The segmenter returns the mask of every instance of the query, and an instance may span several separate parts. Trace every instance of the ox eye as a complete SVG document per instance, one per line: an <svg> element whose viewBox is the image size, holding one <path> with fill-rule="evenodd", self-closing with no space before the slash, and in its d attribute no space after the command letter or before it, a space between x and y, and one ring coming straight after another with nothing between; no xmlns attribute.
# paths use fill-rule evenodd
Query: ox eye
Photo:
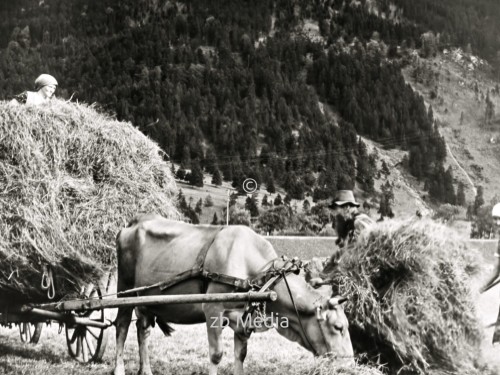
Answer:
<svg viewBox="0 0 500 375"><path fill-rule="evenodd" d="M342 323L338 322L336 322L335 324L334 322L334 326L333 324L335 330L340 331L338 332L343 333L344 329L344 325Z"/></svg>

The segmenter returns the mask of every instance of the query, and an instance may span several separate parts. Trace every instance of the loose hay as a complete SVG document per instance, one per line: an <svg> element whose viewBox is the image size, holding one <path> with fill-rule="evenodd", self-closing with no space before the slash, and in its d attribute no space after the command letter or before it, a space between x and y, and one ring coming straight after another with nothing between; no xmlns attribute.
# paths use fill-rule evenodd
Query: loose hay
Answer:
<svg viewBox="0 0 500 375"><path fill-rule="evenodd" d="M302 375L333 375L331 374L340 375L383 375L383 372L379 368L360 364L342 363L342 362L332 358L324 357L316 360L314 368L302 368L299 366L293 374Z"/></svg>
<svg viewBox="0 0 500 375"><path fill-rule="evenodd" d="M482 334L482 330L473 305L473 297L469 287L471 274L479 268L475 253L449 229L431 221L420 220L416 221L393 221L379 224L362 234L358 242L344 253L337 271L332 275L339 288L339 292L351 298L345 309L351 325L351 337L357 353L365 353L375 361L386 364L391 373L406 374L453 373L480 374L476 366Z"/></svg>
<svg viewBox="0 0 500 375"><path fill-rule="evenodd" d="M171 201L176 189L168 167L158 146L128 123L119 122L87 106L55 100L47 107L16 106L0 101L0 209L2 213L0 220L0 300L20 302L48 299L40 287L44 266L49 266L56 278L56 298L60 298L79 289L79 285L94 280L115 264L114 240L118 231L138 212L156 212L171 218L179 217Z"/></svg>

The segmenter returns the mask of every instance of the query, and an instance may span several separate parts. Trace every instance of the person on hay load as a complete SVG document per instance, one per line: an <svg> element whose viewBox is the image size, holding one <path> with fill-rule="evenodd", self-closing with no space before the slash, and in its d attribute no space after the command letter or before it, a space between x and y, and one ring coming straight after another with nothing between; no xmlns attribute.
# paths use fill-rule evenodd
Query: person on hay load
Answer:
<svg viewBox="0 0 500 375"><path fill-rule="evenodd" d="M482 288L481 293L488 290L499 283L498 279L500 275L500 239L499 239L497 248L497 252L495 255L498 259L495 271ZM498 203L492 207L492 217L495 224L499 230L500 235L500 203ZM500 309L499 311L496 323L492 342L493 344L500 343Z"/></svg>
<svg viewBox="0 0 500 375"><path fill-rule="evenodd" d="M16 104L38 105L45 104L52 98L58 85L57 80L52 76L48 74L41 74L35 81L35 91L26 91L16 96L12 99L11 103Z"/></svg>
<svg viewBox="0 0 500 375"><path fill-rule="evenodd" d="M337 238L336 243L340 249L335 251L327 262L323 270L320 274L320 277L311 279L310 283L313 287L322 284L328 283L329 274L335 269L339 261L342 252L347 250L352 243L356 240L361 232L375 223L369 216L358 211L359 204L355 199L352 190L338 190L329 208L334 209L336 214L335 221L335 228L337 232Z"/></svg>

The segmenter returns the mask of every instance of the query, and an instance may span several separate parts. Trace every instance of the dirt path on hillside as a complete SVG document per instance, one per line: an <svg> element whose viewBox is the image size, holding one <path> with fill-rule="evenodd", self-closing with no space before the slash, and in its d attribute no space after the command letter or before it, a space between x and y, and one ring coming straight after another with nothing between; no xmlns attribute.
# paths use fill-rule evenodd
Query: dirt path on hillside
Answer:
<svg viewBox="0 0 500 375"><path fill-rule="evenodd" d="M477 194L477 190L471 178L465 169L463 168L454 155L448 143L446 143L446 148L449 155L451 157L455 164L458 168L464 175L471 186L472 190L475 196ZM443 135L441 133L439 129L438 131L440 135L444 139L445 139Z"/></svg>

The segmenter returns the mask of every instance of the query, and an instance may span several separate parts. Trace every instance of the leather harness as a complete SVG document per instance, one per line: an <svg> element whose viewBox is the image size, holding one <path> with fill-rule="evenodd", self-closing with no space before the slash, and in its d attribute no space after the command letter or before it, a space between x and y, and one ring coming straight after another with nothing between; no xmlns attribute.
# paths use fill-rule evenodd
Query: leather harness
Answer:
<svg viewBox="0 0 500 375"><path fill-rule="evenodd" d="M257 290L263 292L272 287L280 279L282 271L286 274L292 273L299 274L302 263L297 259L277 258L270 261L254 276L245 279L232 276L221 273L207 271L204 267L207 254L217 235L225 227L219 227L212 237L200 251L197 256L194 266L190 269L182 272L171 277L166 280L153 284L147 286L130 289L117 293L117 295L127 295L137 293L156 288L158 288L163 291L186 280L197 278L233 286L238 290L244 291ZM279 265L280 261L283 264Z"/></svg>

